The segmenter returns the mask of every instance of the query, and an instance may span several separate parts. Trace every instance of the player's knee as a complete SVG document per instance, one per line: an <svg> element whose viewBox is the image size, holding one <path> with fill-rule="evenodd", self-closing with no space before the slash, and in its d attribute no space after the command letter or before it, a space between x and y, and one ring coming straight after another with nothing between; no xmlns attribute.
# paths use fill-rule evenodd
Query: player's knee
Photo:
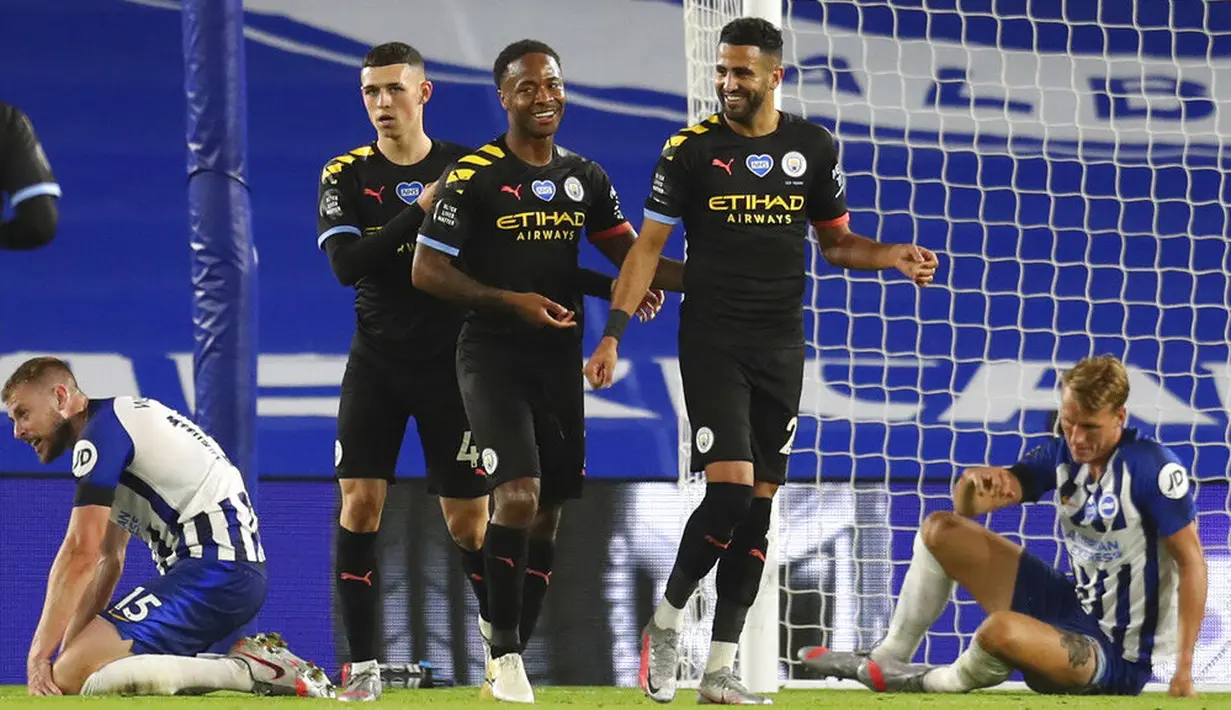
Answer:
<svg viewBox="0 0 1231 710"><path fill-rule="evenodd" d="M562 510L560 505L540 505L529 531L530 536L539 539L554 540L560 523Z"/></svg>
<svg viewBox="0 0 1231 710"><path fill-rule="evenodd" d="M989 653L1002 657L1011 658L1015 657L1015 651L1019 647L1020 629L1019 625L1015 623L1012 614L998 611L988 616L977 629L975 639L983 649Z"/></svg>
<svg viewBox="0 0 1231 710"><path fill-rule="evenodd" d="M446 515L446 522L449 533L456 545L466 550L477 550L482 547L485 536L487 521L487 512L485 508L468 507L452 510Z"/></svg>
<svg viewBox="0 0 1231 710"><path fill-rule="evenodd" d="M538 509L539 493L539 483L537 479L523 478L509 481L497 487L493 493L494 505L492 520L497 524L510 527L529 528L533 522Z"/></svg>
<svg viewBox="0 0 1231 710"><path fill-rule="evenodd" d="M951 539L951 535L962 526L962 518L952 511L935 511L926 517L920 529L920 534L926 547L934 554L936 550L945 545L947 541Z"/></svg>
<svg viewBox="0 0 1231 710"><path fill-rule="evenodd" d="M341 489L341 503L340 522L343 528L356 533L367 533L379 530L386 492L384 481L371 481L363 479L344 480Z"/></svg>

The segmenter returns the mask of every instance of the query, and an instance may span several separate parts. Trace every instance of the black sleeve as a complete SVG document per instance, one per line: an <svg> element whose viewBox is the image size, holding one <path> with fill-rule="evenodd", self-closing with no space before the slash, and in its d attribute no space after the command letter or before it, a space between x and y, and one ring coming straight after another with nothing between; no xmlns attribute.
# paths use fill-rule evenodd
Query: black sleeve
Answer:
<svg viewBox="0 0 1231 710"><path fill-rule="evenodd" d="M645 217L666 224L674 225L680 222L683 215L688 183L687 170L687 151L683 147L688 144L687 139L679 140L680 136L676 135L670 138L664 146L654 172L650 193L645 201Z"/></svg>
<svg viewBox="0 0 1231 710"><path fill-rule="evenodd" d="M28 118L16 108L0 104L0 192L8 193L10 202L16 207L28 199L42 195L59 197L61 193L43 149Z"/></svg>
<svg viewBox="0 0 1231 710"><path fill-rule="evenodd" d="M473 187L468 190L473 171L462 169L455 170L453 165L444 170L443 187L437 187L437 198L433 208L433 212L424 222L417 239L418 243L456 257L460 254L470 236L468 220L470 216L469 211L472 206L477 207L479 203L474 203L463 196L468 193L474 195Z"/></svg>
<svg viewBox="0 0 1231 710"><path fill-rule="evenodd" d="M61 190L51 170L48 160L29 120L22 112L11 106L0 104L0 193L6 193L16 212L11 220L0 222L0 249L18 250L35 249L53 241L58 221L56 198L60 197Z"/></svg>
<svg viewBox="0 0 1231 710"><path fill-rule="evenodd" d="M589 163L587 174L587 180L592 196L586 217L587 236L590 241L594 241L625 232L628 223L621 209L618 194L605 170L598 163ZM566 192L568 186L566 181Z"/></svg>
<svg viewBox="0 0 1231 710"><path fill-rule="evenodd" d="M614 278L600 272L584 268L579 268L577 274L579 290L584 294L604 299L610 300L612 286Z"/></svg>
<svg viewBox="0 0 1231 710"><path fill-rule="evenodd" d="M410 205L377 232L364 235L356 208L359 190L359 185L351 165L335 159L326 165L322 173L318 195L318 246L327 252L334 275L342 285L352 286L362 278L390 267L395 261L396 254L403 245L412 244L425 214L417 203Z"/></svg>
<svg viewBox="0 0 1231 710"><path fill-rule="evenodd" d="M351 286L358 282L361 278L389 267L401 247L413 243L426 214L417 203L412 203L377 232L359 238L352 234L336 234L326 239L324 244L333 272L342 285Z"/></svg>
<svg viewBox="0 0 1231 710"><path fill-rule="evenodd" d="M83 480L77 484L73 503L74 507L86 505L99 505L107 507L111 506L115 495L115 489L104 485L96 485Z"/></svg>
<svg viewBox="0 0 1231 710"><path fill-rule="evenodd" d="M809 130L818 130L818 136L811 152L814 160L818 161L807 198L806 208L809 219L814 222L841 224L847 218L848 212L845 202L845 177L838 160L838 151L831 134L820 126L809 126Z"/></svg>
<svg viewBox="0 0 1231 710"><path fill-rule="evenodd" d="M24 200L16 206L15 215L11 220L0 222L0 249L15 250L24 250L35 249L46 245L53 240L58 222L58 211L55 197L48 195L40 195Z"/></svg>

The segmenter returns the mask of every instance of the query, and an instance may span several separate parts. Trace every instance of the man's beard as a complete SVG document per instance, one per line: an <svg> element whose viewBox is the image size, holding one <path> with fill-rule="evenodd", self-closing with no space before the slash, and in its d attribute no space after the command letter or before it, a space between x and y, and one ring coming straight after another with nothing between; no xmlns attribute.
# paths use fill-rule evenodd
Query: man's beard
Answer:
<svg viewBox="0 0 1231 710"><path fill-rule="evenodd" d="M41 459L41 463L48 463L55 460L66 451L73 442L73 432L71 423L68 419L60 417L51 436L48 440L48 446L45 453Z"/></svg>
<svg viewBox="0 0 1231 710"><path fill-rule="evenodd" d="M724 93L720 88L718 92L719 104L724 117L731 121L742 124L747 124L759 111L765 101L765 94L757 92L743 92L744 108L737 112L732 112L727 106Z"/></svg>

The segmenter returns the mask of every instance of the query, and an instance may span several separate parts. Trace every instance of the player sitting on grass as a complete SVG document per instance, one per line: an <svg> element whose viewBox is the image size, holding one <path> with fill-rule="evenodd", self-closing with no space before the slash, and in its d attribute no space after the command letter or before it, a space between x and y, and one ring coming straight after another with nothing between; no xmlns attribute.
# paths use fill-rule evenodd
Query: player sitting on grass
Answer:
<svg viewBox="0 0 1231 710"><path fill-rule="evenodd" d="M14 436L30 445L45 464L72 448L72 472L78 484L66 534L49 574L46 598L28 655L28 690L31 695L198 694L218 690L323 697L333 694L331 685L320 668L292 654L276 633L241 638L226 656L194 657L231 637L254 617L266 598L267 582L257 518L240 475L216 442L187 418L153 400L128 397L88 400L65 362L48 356L25 361L3 386L0 396L14 424ZM160 575L108 606L121 575L130 534L147 541Z"/></svg>
<svg viewBox="0 0 1231 710"><path fill-rule="evenodd" d="M856 678L875 691L962 692L998 685L1018 669L1031 689L1047 693L1138 694L1152 675L1151 659L1178 645L1177 667L1169 688L1171 696L1195 696L1190 666L1204 611L1207 587L1206 564L1196 529L1196 509L1187 471L1170 449L1125 427L1129 382L1125 366L1112 355L1083 360L1064 375L1060 421L1063 437L1051 437L1012 466L965 469L954 493L954 511L929 514L915 539L913 556L886 637L871 652L830 652L818 647L800 649L803 664L829 676ZM1075 580L968 518L1039 497L1052 489L1058 490L1057 511ZM961 584L988 614L968 648L951 665L936 667L910 663L926 632L947 604L956 584Z"/></svg>

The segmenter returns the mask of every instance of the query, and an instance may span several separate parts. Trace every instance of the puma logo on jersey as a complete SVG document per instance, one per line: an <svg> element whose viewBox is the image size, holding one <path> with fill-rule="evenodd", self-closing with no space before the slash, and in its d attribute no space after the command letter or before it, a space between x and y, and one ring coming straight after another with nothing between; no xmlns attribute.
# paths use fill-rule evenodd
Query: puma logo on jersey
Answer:
<svg viewBox="0 0 1231 710"><path fill-rule="evenodd" d="M516 199L520 200L520 191L522 186L520 184L515 187L508 186L506 185L501 187L501 192L506 192L514 195Z"/></svg>
<svg viewBox="0 0 1231 710"><path fill-rule="evenodd" d="M363 193L365 195L370 195L376 198L379 203L383 205L383 191L386 187L382 185L378 190L374 190L370 188L364 188Z"/></svg>
<svg viewBox="0 0 1231 710"><path fill-rule="evenodd" d="M735 158L728 159L725 163L715 157L712 161L712 165L724 169L728 175L732 175L732 166Z"/></svg>

